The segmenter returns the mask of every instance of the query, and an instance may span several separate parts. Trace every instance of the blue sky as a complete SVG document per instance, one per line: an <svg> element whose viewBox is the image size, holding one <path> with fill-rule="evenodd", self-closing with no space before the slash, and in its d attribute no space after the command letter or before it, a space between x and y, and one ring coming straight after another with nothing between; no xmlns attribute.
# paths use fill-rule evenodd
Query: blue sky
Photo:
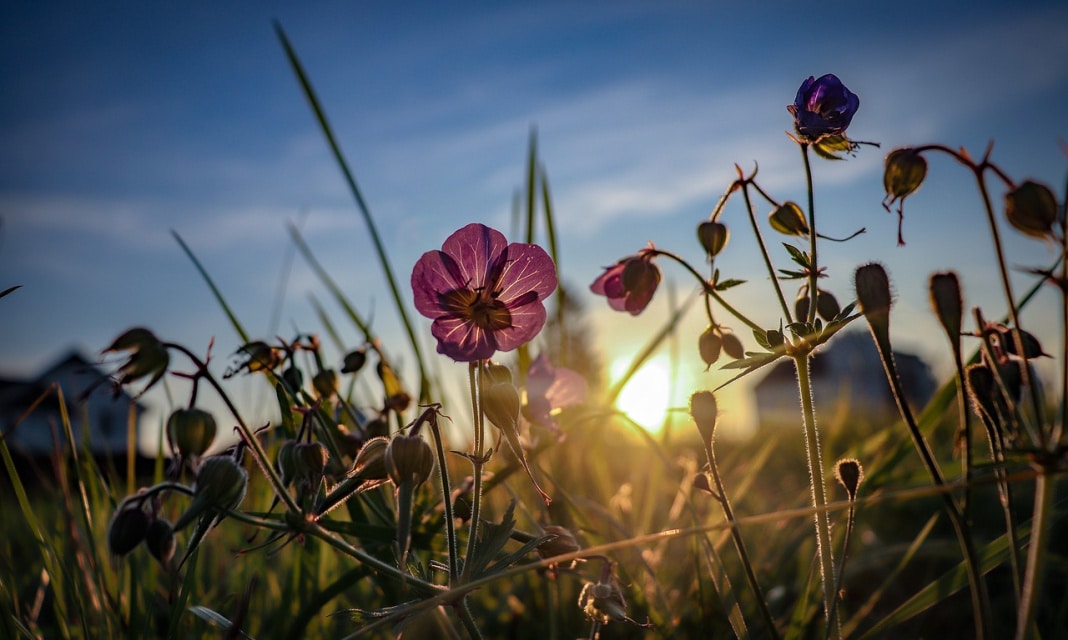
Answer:
<svg viewBox="0 0 1068 640"><path fill-rule="evenodd" d="M305 64L384 237L402 285L419 255L468 221L480 221L508 231L512 194L522 183L528 132L536 124L558 216L564 281L583 289L607 265L651 241L701 261L693 232L740 166L759 164L761 184L778 198L805 201L800 155L784 133L792 127L785 108L807 76L835 72L862 100L849 132L856 139L882 142L843 163L816 162L817 224L832 236L867 227L867 234L845 245L826 245L827 286L846 302L855 265L879 259L891 273L899 303L894 329L901 343L937 361L942 341L926 309L925 284L929 272L953 267L963 274L969 305L983 304L991 317L1005 311L992 276L990 238L971 177L945 159L933 159L927 184L906 204L905 247L895 247L896 219L882 210L881 160L894 147L937 141L978 154L994 139L994 157L1015 179L1034 177L1061 191L1068 168L1068 9L1062 2L917 2L866 4L731 3L297 3L261 2L168 4L4 2L0 11L0 287L23 285L2 302L0 371L27 375L73 347L94 355L124 328L139 324L200 351L214 335L217 355L230 354L239 343L210 293L169 233L175 229L191 245L252 334L321 330L307 296L329 297L299 258L290 275L278 327L272 327L278 285L290 247L286 222L303 219L305 237L325 267L386 338L400 333L361 219L275 38L272 21L278 19ZM740 205L732 204L723 220L734 227L733 243L719 264L725 275L752 279L730 298L769 327L778 321ZM666 297L660 294L647 315L636 320L609 312L602 300L587 300L605 352L632 353L666 313ZM1047 265L1055 255L1039 241L1010 237L1010 261L1016 265ZM1054 326L1051 299L1027 313L1034 324ZM666 268L666 279L684 292L691 286L681 271ZM722 374L704 374L690 362L696 384L714 384ZM689 328L695 340L704 323L696 313Z"/></svg>

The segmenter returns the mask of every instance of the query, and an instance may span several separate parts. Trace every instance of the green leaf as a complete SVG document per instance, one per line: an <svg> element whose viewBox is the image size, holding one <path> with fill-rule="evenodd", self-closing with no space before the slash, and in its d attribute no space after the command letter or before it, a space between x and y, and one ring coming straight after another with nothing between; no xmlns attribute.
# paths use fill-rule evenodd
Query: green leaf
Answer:
<svg viewBox="0 0 1068 640"><path fill-rule="evenodd" d="M203 278L224 311L238 335L245 344L250 342L249 336L229 306L222 294L205 269L191 250L181 237L176 231L172 230L172 235L189 258Z"/></svg>
<svg viewBox="0 0 1068 640"><path fill-rule="evenodd" d="M486 569L494 558L509 541L516 524L514 513L516 502L512 500L502 517L501 523L483 522L480 528L480 538L472 556L466 559L465 572L473 578L477 578L486 574Z"/></svg>
<svg viewBox="0 0 1068 640"><path fill-rule="evenodd" d="M715 291L723 291L728 289L745 283L745 280L737 279L728 279L721 282L717 282L714 286Z"/></svg>
<svg viewBox="0 0 1068 640"><path fill-rule="evenodd" d="M782 243L790 255L791 260L800 266L806 269L810 268L811 262L807 253L796 247L788 243Z"/></svg>
<svg viewBox="0 0 1068 640"><path fill-rule="evenodd" d="M8 295L19 288L23 285L16 285L3 290L0 294L0 299Z"/></svg>

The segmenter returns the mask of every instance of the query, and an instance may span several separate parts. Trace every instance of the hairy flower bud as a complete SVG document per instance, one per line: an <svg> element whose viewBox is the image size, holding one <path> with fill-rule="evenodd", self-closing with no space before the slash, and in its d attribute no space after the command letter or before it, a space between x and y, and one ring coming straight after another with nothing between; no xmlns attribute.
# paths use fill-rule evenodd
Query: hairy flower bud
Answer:
<svg viewBox="0 0 1068 640"><path fill-rule="evenodd" d="M518 389L510 383L498 383L485 388L482 393L483 410L488 420L499 429L513 431L517 429L521 406L521 399Z"/></svg>
<svg viewBox="0 0 1068 640"><path fill-rule="evenodd" d="M109 551L113 554L120 556L125 556L136 548L145 538L149 525L149 516L141 507L139 502L123 501L110 520L107 531L107 539Z"/></svg>
<svg viewBox="0 0 1068 640"><path fill-rule="evenodd" d="M433 452L429 444L419 436L412 436L398 435L390 440L385 453L385 462L388 475L396 487L408 482L414 487L419 486L429 478L434 468L434 457Z"/></svg>
<svg viewBox="0 0 1068 640"><path fill-rule="evenodd" d="M787 201L775 209L769 216L769 222L772 228L777 231L788 236L808 235L809 231L805 215L800 206L796 203L791 201Z"/></svg>
<svg viewBox="0 0 1068 640"><path fill-rule="evenodd" d="M352 476L361 478L366 481L373 481L384 480L389 477L385 462L386 452L391 440L387 437L380 436L372 438L365 443L357 454L353 465Z"/></svg>
<svg viewBox="0 0 1068 640"><path fill-rule="evenodd" d="M718 406L714 394L709 391L698 391L691 396L690 405L690 413L702 437L704 443L710 443L713 439L718 416Z"/></svg>
<svg viewBox="0 0 1068 640"><path fill-rule="evenodd" d="M888 330L889 324L889 313L892 302L892 298L888 276L883 266L877 263L869 263L857 268L855 272L855 286L858 303L862 312L874 329Z"/></svg>
<svg viewBox="0 0 1068 640"><path fill-rule="evenodd" d="M934 273L930 279L929 290L932 307L940 323L952 340L958 339L962 331L963 308L963 300L959 280L954 272Z"/></svg>
<svg viewBox="0 0 1068 640"><path fill-rule="evenodd" d="M299 486L313 490L318 487L323 478L329 455L327 448L321 442L304 442L296 444L293 448L294 470L294 480Z"/></svg>
<svg viewBox="0 0 1068 640"><path fill-rule="evenodd" d="M862 465L856 459L850 458L838 460L833 471L838 482L846 489L850 501L855 501L858 489L863 480L864 476Z"/></svg>
<svg viewBox="0 0 1068 640"><path fill-rule="evenodd" d="M155 519L149 524L145 538L146 545L151 555L162 565L167 565L175 555L177 548L177 543L173 528L170 522L164 519Z"/></svg>
<svg viewBox="0 0 1068 640"><path fill-rule="evenodd" d="M1007 193L1005 197L1005 209L1006 217L1010 224L1018 230L1030 236L1042 238L1050 236L1057 217L1058 209L1056 198L1051 190L1042 184L1031 181L1026 181L1018 187Z"/></svg>
<svg viewBox="0 0 1068 640"><path fill-rule="evenodd" d="M709 368L719 359L722 347L722 338L719 332L713 327L710 326L700 335L698 343L700 356Z"/></svg>
<svg viewBox="0 0 1068 640"><path fill-rule="evenodd" d="M717 221L704 221L698 225L697 234L700 243L709 257L714 257L720 253L728 243L730 234L729 229L726 225Z"/></svg>
<svg viewBox="0 0 1068 640"><path fill-rule="evenodd" d="M999 396L993 373L986 364L977 363L968 366L965 370L965 379L967 392L977 413L981 416L996 423L999 415L995 398Z"/></svg>
<svg viewBox="0 0 1068 640"><path fill-rule="evenodd" d="M166 429L168 441L180 455L186 458L197 458L203 454L214 441L217 429L216 421L211 413L195 407L176 409L169 417L166 424Z"/></svg>
<svg viewBox="0 0 1068 640"><path fill-rule="evenodd" d="M722 346L725 353L730 357L737 360L744 358L745 354L743 345L740 339L733 333L726 331L722 333Z"/></svg>

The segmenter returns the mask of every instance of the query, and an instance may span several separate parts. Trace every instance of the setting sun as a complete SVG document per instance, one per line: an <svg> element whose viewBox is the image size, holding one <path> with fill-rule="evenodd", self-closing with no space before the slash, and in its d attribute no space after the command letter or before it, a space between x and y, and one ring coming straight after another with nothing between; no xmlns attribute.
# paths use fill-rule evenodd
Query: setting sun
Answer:
<svg viewBox="0 0 1068 640"><path fill-rule="evenodd" d="M664 422L671 404L671 389L669 368L666 363L659 359L652 359L644 364L630 379L620 393L615 406L637 423L651 431L658 431ZM624 358L614 361L611 367L612 380L617 380L623 376L630 364L629 359Z"/></svg>

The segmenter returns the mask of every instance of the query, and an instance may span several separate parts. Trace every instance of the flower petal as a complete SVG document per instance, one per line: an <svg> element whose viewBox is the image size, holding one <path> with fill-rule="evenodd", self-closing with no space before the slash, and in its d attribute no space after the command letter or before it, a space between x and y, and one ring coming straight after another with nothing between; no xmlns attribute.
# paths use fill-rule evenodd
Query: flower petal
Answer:
<svg viewBox="0 0 1068 640"><path fill-rule="evenodd" d="M470 362L491 358L498 348L497 333L493 332L486 332L475 324L463 318L452 316L444 316L438 318L432 323L431 330L432 335L438 340L437 352L447 356L459 362Z"/></svg>
<svg viewBox="0 0 1068 640"><path fill-rule="evenodd" d="M471 223L453 233L442 245L442 251L454 259L458 267L458 274L463 281L459 283L466 288L477 289L487 287L486 276L491 265L507 248L507 241L501 232L479 223Z"/></svg>
<svg viewBox="0 0 1068 640"><path fill-rule="evenodd" d="M432 319L449 312L440 303L442 294L466 288L463 276L459 266L453 258L441 251L433 250L423 254L414 267L411 278L415 307L421 314Z"/></svg>
<svg viewBox="0 0 1068 640"><path fill-rule="evenodd" d="M539 299L545 299L555 290L558 284L555 266L549 255L540 246L529 244L511 243L496 260L504 263L495 286L498 298L507 304L519 297L535 291Z"/></svg>

